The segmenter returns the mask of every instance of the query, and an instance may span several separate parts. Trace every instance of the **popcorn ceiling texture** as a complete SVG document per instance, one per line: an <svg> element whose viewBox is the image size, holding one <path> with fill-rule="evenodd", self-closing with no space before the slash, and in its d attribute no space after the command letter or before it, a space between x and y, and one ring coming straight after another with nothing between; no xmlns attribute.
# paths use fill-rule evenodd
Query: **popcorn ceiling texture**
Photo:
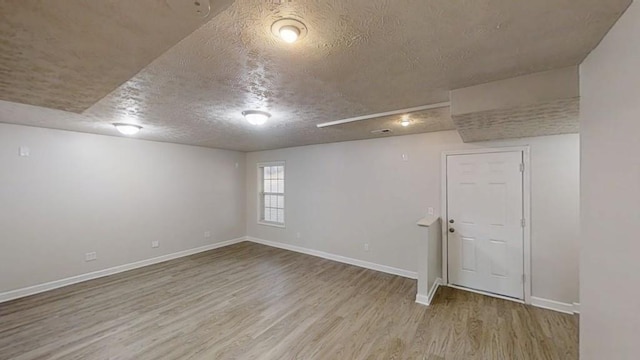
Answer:
<svg viewBox="0 0 640 360"><path fill-rule="evenodd" d="M171 8L161 0L120 0L110 1L54 0L41 1L27 0L0 0L0 93L2 99L17 102L53 108L80 113L128 80L149 63L208 20L208 18L187 17L175 14L183 7ZM230 5L232 0L216 1L209 18ZM185 4L194 2L182 0Z"/></svg>
<svg viewBox="0 0 640 360"><path fill-rule="evenodd" d="M118 19L135 19L134 25L148 24L145 31L127 26L102 31L118 33L117 39L131 45L148 46L142 53L146 56L177 43L146 66L147 56L132 64L117 59L94 64L90 61L110 56L78 57L73 52L93 46L110 54L123 45L117 41L87 42L81 39L95 40L99 35L81 33L96 30L87 22L67 31L64 24L50 19L36 0L9 1L11 14L19 7L21 16L1 26L0 89L0 104L0 121L104 134L117 135L110 123L121 121L139 123L145 127L136 138L247 151L377 137L369 132L378 126L392 128L394 135L454 129L448 108L412 114L417 123L407 128L399 127L397 116L318 129L316 123L446 101L449 90L540 71L578 64L592 50L631 1L627 0L536 1L484 0L436 1L384 0L271 1L239 0L187 36L203 20L172 17L164 1L118 2L101 5L75 0L56 0L55 9L84 17L103 9ZM566 124L543 117L521 117L517 119L499 118L498 123L513 130L498 132L495 136L530 136L542 121L546 133L567 132ZM301 18L310 32L297 44L286 44L271 36L270 27L275 20L285 17ZM52 42L78 37L77 50L59 49L28 37L19 46L13 39L20 32L33 33L42 21L54 29ZM490 136L497 129L486 117L457 119L463 132L466 128L470 138ZM240 115L246 108L271 111L272 119L262 127L251 126ZM80 114L8 102L15 101L73 111L87 109ZM59 74L66 74L62 88L58 88ZM24 47L31 51L20 58L17 54ZM220 1L212 1L212 8L221 8ZM42 101L26 101L31 96ZM8 13L3 10L3 24Z"/></svg>
<svg viewBox="0 0 640 360"><path fill-rule="evenodd" d="M530 105L511 108L485 111L452 116L455 125L464 142L470 142L538 136L574 133L579 132L579 98L557 100Z"/></svg>

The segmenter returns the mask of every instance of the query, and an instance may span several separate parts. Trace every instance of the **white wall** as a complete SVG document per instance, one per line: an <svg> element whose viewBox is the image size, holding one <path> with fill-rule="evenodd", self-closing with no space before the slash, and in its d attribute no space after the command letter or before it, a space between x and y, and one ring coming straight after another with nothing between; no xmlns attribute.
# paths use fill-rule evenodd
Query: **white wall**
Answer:
<svg viewBox="0 0 640 360"><path fill-rule="evenodd" d="M639 333L640 329L640 239L637 232L640 220L640 5L635 1L598 47L581 65L581 83L582 105L581 115L582 169L581 179L582 185L581 203L582 211L581 228L581 304L580 339L581 359L638 359L640 351Z"/></svg>
<svg viewBox="0 0 640 360"><path fill-rule="evenodd" d="M569 99L579 97L579 75L577 66L569 67L525 75L450 91L451 103L451 115L460 115L499 109L505 109L547 102L562 99Z"/></svg>
<svg viewBox="0 0 640 360"><path fill-rule="evenodd" d="M0 124L0 293L193 248L245 236L245 218L244 153L21 126ZM31 157L18 157L18 146L28 146L31 150ZM84 262L85 252L97 251L98 260L91 262ZM149 243L158 239L160 247L153 250ZM204 238L204 231L211 231L211 238Z"/></svg>
<svg viewBox="0 0 640 360"><path fill-rule="evenodd" d="M428 247L427 256L427 289L431 290L438 279L442 282L443 276L443 255L442 257L443 250L442 219L440 219L428 228L428 240L427 249Z"/></svg>
<svg viewBox="0 0 640 360"><path fill-rule="evenodd" d="M426 214L428 206L440 210L440 171L442 151L496 146L531 145L532 167L532 208L533 296L569 303L578 302L579 167L579 143L577 135L564 135L477 144L463 144L456 131L444 132L300 147L251 153L247 154L247 232L249 236L303 247L411 271L417 271L417 245L425 230L414 223ZM257 224L256 163L276 160L286 160L286 230ZM364 252L363 243L370 243L370 251ZM401 154L408 154L409 161L402 161Z"/></svg>

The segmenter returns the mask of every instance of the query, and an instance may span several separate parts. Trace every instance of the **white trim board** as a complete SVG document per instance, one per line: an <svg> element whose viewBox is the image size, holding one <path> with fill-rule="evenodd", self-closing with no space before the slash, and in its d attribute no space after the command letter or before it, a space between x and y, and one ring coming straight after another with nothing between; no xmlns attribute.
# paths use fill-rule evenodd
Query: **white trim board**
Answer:
<svg viewBox="0 0 640 360"><path fill-rule="evenodd" d="M416 303L417 303L428 306L430 305L437 291L437 290L442 284L443 283L441 278L436 278L433 285L432 286L427 295L423 295L419 294L416 295Z"/></svg>
<svg viewBox="0 0 640 360"><path fill-rule="evenodd" d="M296 252L339 262L364 268L413 279L417 279L417 272L410 271L356 259L333 254L317 250L309 249L294 245L272 241L247 236L247 241L268 246Z"/></svg>
<svg viewBox="0 0 640 360"><path fill-rule="evenodd" d="M531 305L537 307L569 314L578 314L580 311L580 303L565 303L547 299L536 297L532 297Z"/></svg>
<svg viewBox="0 0 640 360"><path fill-rule="evenodd" d="M182 251L118 266L66 278L24 288L8 291L0 294L0 303L36 294L74 284L115 274L179 258L239 243L245 241L246 237L242 237L192 249Z"/></svg>
<svg viewBox="0 0 640 360"><path fill-rule="evenodd" d="M405 270L346 257L292 245L255 238L247 236L170 254L97 271L28 287L0 293L0 303L36 294L74 284L111 275L187 256L232 245L246 241L305 254L386 273L417 280L417 273ZM579 313L580 303L569 304L536 297L532 297L532 305L538 307L570 314ZM442 278L437 278L426 296L418 294L415 302L429 306L439 287L444 285Z"/></svg>

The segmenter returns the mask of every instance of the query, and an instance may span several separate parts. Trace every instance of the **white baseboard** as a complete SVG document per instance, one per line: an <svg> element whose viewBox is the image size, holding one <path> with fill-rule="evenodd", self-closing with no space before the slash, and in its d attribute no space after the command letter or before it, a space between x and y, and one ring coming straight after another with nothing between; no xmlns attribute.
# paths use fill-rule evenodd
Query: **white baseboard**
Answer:
<svg viewBox="0 0 640 360"><path fill-rule="evenodd" d="M430 305L436 293L438 288L443 284L443 280L440 278L436 278L433 285L432 286L427 295L417 294L416 297L416 303L417 303L428 306Z"/></svg>
<svg viewBox="0 0 640 360"><path fill-rule="evenodd" d="M415 302L422 305L428 306L431 304L427 295L418 294L417 293Z"/></svg>
<svg viewBox="0 0 640 360"><path fill-rule="evenodd" d="M440 278L436 278L434 282L434 283L429 291L428 298L428 304L432 304L431 303L439 287L443 282L444 281Z"/></svg>
<svg viewBox="0 0 640 360"><path fill-rule="evenodd" d="M547 299L536 297L531 297L531 305L541 308L552 310L568 314L572 314L579 313L579 309L580 303L565 303Z"/></svg>
<svg viewBox="0 0 640 360"><path fill-rule="evenodd" d="M347 264L387 273L413 279L417 279L417 274L418 273L406 270L355 259L333 254L311 249L304 248L299 246L266 240L247 236L247 241L256 243L268 246L287 250L314 256Z"/></svg>
<svg viewBox="0 0 640 360"><path fill-rule="evenodd" d="M573 311L575 314L579 314L580 312L580 303L573 303Z"/></svg>
<svg viewBox="0 0 640 360"><path fill-rule="evenodd" d="M5 292L0 294L0 303L15 299L32 295L85 281L107 276L138 268L171 260L227 246L246 241L246 237L243 237L200 247L161 256L132 263L122 265L89 273L79 275L63 279Z"/></svg>

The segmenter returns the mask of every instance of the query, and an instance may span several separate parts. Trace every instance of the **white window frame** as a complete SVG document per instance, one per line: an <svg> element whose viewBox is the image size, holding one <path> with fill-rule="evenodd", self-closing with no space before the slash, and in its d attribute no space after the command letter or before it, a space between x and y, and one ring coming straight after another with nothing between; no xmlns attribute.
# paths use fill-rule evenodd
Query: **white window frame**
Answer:
<svg viewBox="0 0 640 360"><path fill-rule="evenodd" d="M286 165L285 161L274 161L270 162L262 162L257 164L257 223L261 225L272 226L274 227L285 228L286 218L287 218L286 211L287 208L286 201L287 184ZM285 200L284 205L284 222L282 223L267 221L264 220L264 181L263 177L264 171L264 167L269 167L273 166L284 166L284 193L272 193L283 196Z"/></svg>

